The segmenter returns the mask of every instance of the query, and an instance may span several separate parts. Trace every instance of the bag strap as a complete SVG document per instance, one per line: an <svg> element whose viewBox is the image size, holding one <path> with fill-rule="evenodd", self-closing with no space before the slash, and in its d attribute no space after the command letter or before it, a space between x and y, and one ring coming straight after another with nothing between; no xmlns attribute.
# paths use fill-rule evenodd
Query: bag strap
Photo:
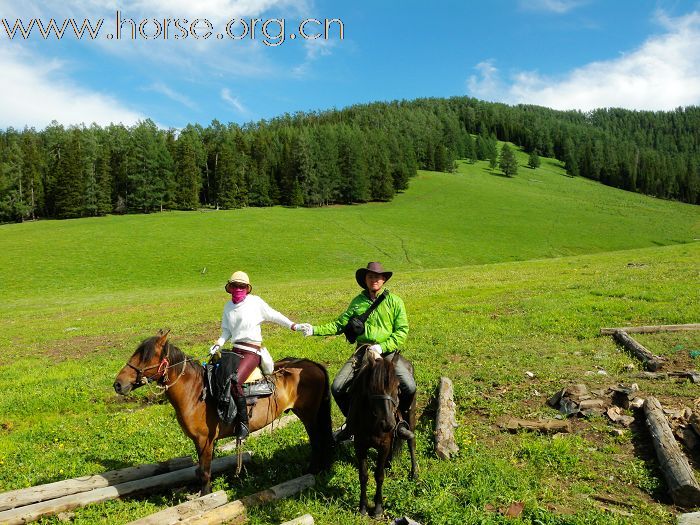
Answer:
<svg viewBox="0 0 700 525"><path fill-rule="evenodd" d="M369 316L379 305L388 295L388 290L385 290L371 305L363 314L359 316L363 323L366 322Z"/></svg>

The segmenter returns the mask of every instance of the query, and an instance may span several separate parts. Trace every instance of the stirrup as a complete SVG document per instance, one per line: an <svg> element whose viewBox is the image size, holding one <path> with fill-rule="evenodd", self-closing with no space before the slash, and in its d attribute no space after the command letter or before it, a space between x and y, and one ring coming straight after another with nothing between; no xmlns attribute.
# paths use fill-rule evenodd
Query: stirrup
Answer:
<svg viewBox="0 0 700 525"><path fill-rule="evenodd" d="M414 439L415 435L410 429L407 422L402 420L397 425L395 433L396 437L401 438L406 440L410 440Z"/></svg>
<svg viewBox="0 0 700 525"><path fill-rule="evenodd" d="M336 443L340 443L346 441L351 440L353 435L347 423L344 423L342 427L336 432L335 432L333 436Z"/></svg>

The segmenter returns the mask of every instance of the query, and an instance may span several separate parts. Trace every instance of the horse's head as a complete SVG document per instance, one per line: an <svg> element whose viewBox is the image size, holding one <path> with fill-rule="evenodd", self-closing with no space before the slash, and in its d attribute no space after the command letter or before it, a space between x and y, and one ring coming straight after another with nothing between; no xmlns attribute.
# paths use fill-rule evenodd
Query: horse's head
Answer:
<svg viewBox="0 0 700 525"><path fill-rule="evenodd" d="M149 382L161 380L164 376L169 365L168 358L168 337L169 331L160 330L156 336L144 340L118 374L113 385L116 393L124 395L137 388Z"/></svg>
<svg viewBox="0 0 700 525"><path fill-rule="evenodd" d="M372 420L375 424L375 428L385 433L392 432L396 428L397 422L399 380L395 373L394 362L399 356L397 352L392 360L381 358L375 359L371 358L366 360L364 390Z"/></svg>

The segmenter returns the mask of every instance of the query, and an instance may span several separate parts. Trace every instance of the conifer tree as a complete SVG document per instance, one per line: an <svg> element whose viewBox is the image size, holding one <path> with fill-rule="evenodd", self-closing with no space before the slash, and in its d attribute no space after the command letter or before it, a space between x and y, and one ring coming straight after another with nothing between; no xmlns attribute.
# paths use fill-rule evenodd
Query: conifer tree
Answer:
<svg viewBox="0 0 700 525"><path fill-rule="evenodd" d="M514 177L517 173L517 161L513 152L509 145L506 143L504 143L501 152L499 162L499 166L505 175L509 177Z"/></svg>
<svg viewBox="0 0 700 525"><path fill-rule="evenodd" d="M540 164L540 159L538 155L536 150L533 150L529 155L528 162L528 166L533 169L539 168Z"/></svg>

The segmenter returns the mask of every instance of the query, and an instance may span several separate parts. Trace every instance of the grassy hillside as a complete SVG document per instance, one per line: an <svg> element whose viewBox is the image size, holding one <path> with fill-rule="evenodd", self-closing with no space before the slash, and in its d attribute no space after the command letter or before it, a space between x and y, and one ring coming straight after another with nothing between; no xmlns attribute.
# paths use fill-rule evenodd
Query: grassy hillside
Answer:
<svg viewBox="0 0 700 525"><path fill-rule="evenodd" d="M482 163L461 166L457 174L421 173L409 190L391 203L321 209L254 209L229 212L179 213L0 226L0 491L194 453L192 444L179 429L171 407L143 390L125 402L110 390L114 377L139 342L164 326L172 329L174 344L200 358L218 334L218 320L226 297L220 286L234 268L249 269L257 290L268 302L297 321L327 322L341 311L356 291L352 271L375 257L397 272L389 287L405 299L412 328L404 354L414 362L419 390L419 481L408 481L406 456L394 467L385 484L386 510L392 517L408 515L422 523L671 524L673 511L642 424L613 436L614 425L601 417L575 422L576 433L559 437L502 433L496 426L498 416L555 417L545 400L566 384L582 382L593 388L637 381L643 393L657 395L667 407L693 406L698 387L684 381L654 381L638 378L638 364L597 331L603 326L686 323L699 321L700 243L699 209L635 195L566 176L547 160L539 170L522 169L514 180L490 173ZM251 524L277 523L310 511L318 524L371 523L355 514L360 490L350 448L341 451L331 473L318 478L316 488L297 499L252 511ZM214 486L238 497L300 474L307 450L302 426L296 425L247 444L257 454L246 478L218 477ZM274 356L297 355L322 361L334 375L350 353L350 346L339 338L305 338L273 326L264 327L266 342ZM447 463L435 459L432 438L434 392L441 374L453 378L459 417L459 457ZM187 494L169 492L92 506L76 512L76 524L123 523L185 499ZM665 353L693 367L692 350L700 350L700 333L648 336L643 341L654 353ZM521 519L507 520L494 511L518 500L526 504ZM605 512L596 496L628 503Z"/></svg>
<svg viewBox="0 0 700 525"><path fill-rule="evenodd" d="M597 330L604 325L692 322L700 318L700 305L687 284L699 281L700 244L694 244L528 262L515 262L437 270L419 270L397 274L391 288L405 297L412 327L405 355L415 363L420 394L419 459L421 478L415 485L407 479L406 457L390 473L385 491L388 512L395 516L407 514L424 523L476 523L498 519L486 506L501 507L517 500L527 503L523 523L626 523L598 509L594 495L629 501L632 523L670 523L671 510L652 453L638 432L616 437L609 433L614 426L601 417L576 423L577 432L557 439L533 434L508 435L495 428L497 417L508 414L531 418L555 416L556 412L545 405L547 397L571 382L584 382L591 388L638 381L643 392L656 394L669 406L691 406L697 394L694 384L643 380L624 368L633 361ZM0 491L191 453L192 446L179 429L170 406L148 401L143 391L130 402L118 401L111 390L112 379L140 340L162 325L172 327L174 342L195 356L204 356L208 342L216 336L221 298L203 290L150 300L144 295L114 305L110 311L50 313L38 320L18 318L3 323L17 333L47 330L38 344L3 343L0 370ZM370 523L354 515L359 490L350 449L341 452L331 474L320 478L318 488L301 499L255 511L252 523L277 523L309 509L320 523ZM300 425L249 444L258 454L247 478L219 477L214 485L240 495L299 474L306 452ZM264 290L267 300L292 316L315 322L329 319L344 306L351 291L346 278L318 280L313 287L279 283ZM459 414L459 457L449 462L436 461L432 447L432 399L440 374L453 378ZM304 355L324 362L334 374L350 351L340 338L307 338L268 326L266 340L274 355ZM165 493L87 508L76 513L81 523L122 523L185 497ZM680 334L664 344L648 345L655 352L668 351L667 344L700 350L698 334Z"/></svg>
<svg viewBox="0 0 700 525"><path fill-rule="evenodd" d="M346 275L368 260L381 260L386 266L402 271L562 256L687 242L700 237L700 214L697 207L656 199L613 189L587 180L567 178L555 160L543 159L543 166L534 171L521 166L519 176L510 180L488 170L486 163L460 164L457 174L422 172L411 183L411 189L391 202L315 209L251 209L211 212L182 212L8 225L0 227L0 274L2 303L32 298L40 288L46 300L72 301L83 296L108 296L119 291L208 288L217 289L233 268L246 268L257 282L264 284L308 278Z"/></svg>

